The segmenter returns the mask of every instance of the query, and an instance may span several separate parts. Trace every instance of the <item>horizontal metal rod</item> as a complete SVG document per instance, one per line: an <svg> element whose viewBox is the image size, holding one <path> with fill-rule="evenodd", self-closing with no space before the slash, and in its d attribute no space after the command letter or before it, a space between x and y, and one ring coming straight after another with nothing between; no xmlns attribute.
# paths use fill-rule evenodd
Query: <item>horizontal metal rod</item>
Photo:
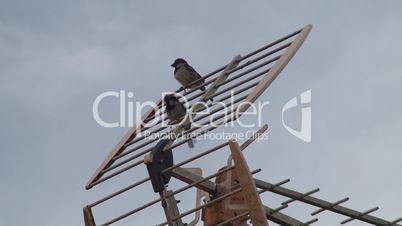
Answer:
<svg viewBox="0 0 402 226"><path fill-rule="evenodd" d="M261 168L259 168L250 172L252 175L258 173L262 171Z"/></svg>
<svg viewBox="0 0 402 226"><path fill-rule="evenodd" d="M229 77L229 78L219 85L217 87L222 86L246 75L264 66L273 62L274 62L279 59L280 56L277 57L272 59L271 59L260 64L241 73L237 75Z"/></svg>
<svg viewBox="0 0 402 226"><path fill-rule="evenodd" d="M242 57L240 60L241 61L250 57L258 53L275 45L296 35L300 33L303 29L301 29L288 35L271 43L256 50ZM205 80L211 76L223 70L228 65L225 65L204 76L200 79L196 81L193 81L191 85L195 84L201 80ZM96 178L91 182L87 185L88 190L91 186L92 182L102 177L101 170L103 169L101 169ZM110 160L110 162L103 168L106 168L112 164L114 160ZM127 140L130 140L136 136L137 132L133 132L135 133L130 135L132 138ZM184 90L184 87L180 87L176 92L180 92L180 91ZM123 144L120 151L121 152L127 147ZM158 103L159 108L161 108L163 104L162 101ZM152 112L145 120L149 120L153 115L152 116ZM140 126L141 129L142 122Z"/></svg>
<svg viewBox="0 0 402 226"><path fill-rule="evenodd" d="M224 109L224 106L223 106L218 109L216 109L210 112L210 114L206 115L204 115L201 117L196 118L194 121L196 122L203 118L207 117L212 114L217 112L220 110ZM131 149L117 156L115 156L115 160L133 152L137 150L138 150L137 146L136 148ZM247 95L245 95L241 97L230 103L227 104L226 107L229 107L233 105L246 98L247 98ZM257 84L253 84L249 86L248 86L237 92L236 91L236 95L239 94L244 91L251 88ZM168 134L174 130L173 128L172 130L162 135L163 136ZM152 140L154 141L158 138L156 138ZM194 131L194 128L191 130ZM202 125L206 125L205 123ZM230 98L230 95L229 97L226 98ZM203 109L202 107L201 110ZM141 153L140 155L142 155Z"/></svg>
<svg viewBox="0 0 402 226"><path fill-rule="evenodd" d="M254 59L250 60L243 64L227 72L227 74L230 74L242 69L256 62L282 50L290 46L292 42L290 42L262 55ZM182 96L185 96L194 92L214 82L217 78L212 79L192 88L191 90L183 92ZM279 56L278 56L273 59L269 60L268 61L258 65L238 75L237 74L237 78L242 76L255 70L259 68L275 61L279 59L281 57ZM189 86L194 83L195 84L202 80L205 80L205 77L204 77L190 83ZM146 122L148 122L154 118L156 116L153 116L149 118L148 117ZM165 105L163 104L162 103L159 109L160 109ZM201 92L201 96L203 93L205 92Z"/></svg>
<svg viewBox="0 0 402 226"><path fill-rule="evenodd" d="M248 217L249 213L249 211L247 211L243 213L234 217L228 219L220 223L213 225L216 226L224 226L234 221L241 220L239 219L245 220L251 217Z"/></svg>
<svg viewBox="0 0 402 226"><path fill-rule="evenodd" d="M246 79L242 81L240 81L231 86L233 88L241 85L251 80L261 76L268 72L271 69L269 68L261 72L257 73L256 75L251 76L251 77ZM193 96L189 98L188 97L188 101L191 101L203 95L201 94L203 93L199 93L199 94ZM219 95L223 93L224 92L219 92L219 94L218 93L214 93L216 94L210 96L210 98L213 98ZM218 87L220 87L224 85L229 83L227 79L226 81L219 85ZM229 89L225 90L228 91L228 90Z"/></svg>
<svg viewBox="0 0 402 226"><path fill-rule="evenodd" d="M218 92L213 95L210 96L213 97L214 97L226 92L233 89L234 88L244 84L249 81L259 77L263 75L264 74L269 71L269 70L270 69L266 70L253 76L238 83L224 89ZM245 87L246 90L251 88L255 86L260 82L258 81L254 83Z"/></svg>
<svg viewBox="0 0 402 226"><path fill-rule="evenodd" d="M176 144L173 145L168 149L172 148L172 149L182 145L188 142L191 138L187 138L181 141ZM213 126L197 134L197 136L200 136L209 132L218 128L219 127ZM223 124L220 125L230 122L226 120L221 121L223 122L219 122ZM167 150L166 148L165 150Z"/></svg>
<svg viewBox="0 0 402 226"><path fill-rule="evenodd" d="M336 206L349 200L349 198L347 197L345 198L335 202L330 205L329 204L329 208ZM322 209L319 209L311 213L311 216L317 215L317 214L326 210L327 209L320 208Z"/></svg>
<svg viewBox="0 0 402 226"><path fill-rule="evenodd" d="M300 33L301 31L301 29L297 31L283 37L256 50L252 52L245 55L246 56L241 57L240 61L242 61L252 56L269 48L275 46L275 45L284 41ZM197 80L190 83L189 86L190 86L197 83L202 80L204 80L217 73L225 69L228 65L228 64L225 65L208 74ZM176 91L177 92L179 92L185 89L182 87Z"/></svg>
<svg viewBox="0 0 402 226"><path fill-rule="evenodd" d="M199 206L183 213L176 217L172 218L173 222L174 221L190 214L198 210L211 205L222 200L227 198L233 195L242 191L242 188L237 188L239 189L234 190L211 201L205 204ZM164 222L164 223L157 225L159 226L163 226L167 224L167 222Z"/></svg>
<svg viewBox="0 0 402 226"><path fill-rule="evenodd" d="M309 225L318 221L318 218L315 218L302 224L303 225Z"/></svg>
<svg viewBox="0 0 402 226"><path fill-rule="evenodd" d="M163 198L158 198L139 207L122 215L111 220L101 225L102 226L106 226L117 222L144 209L157 203L161 201L162 201ZM234 167L231 167L226 169L219 172L213 174L200 180L196 181L177 190L172 193L166 195L164 198L165 199L182 192L198 184L215 177L219 175L234 169Z"/></svg>
<svg viewBox="0 0 402 226"><path fill-rule="evenodd" d="M136 150L138 150L138 147L136 147L122 153L121 153L113 158L113 160L119 159L120 158ZM255 86L257 84L254 84L252 85L237 91L233 93L233 96L237 95ZM221 103L224 100L229 99L232 95L230 94L219 100ZM211 97L215 97L223 93L219 93L218 95L216 94ZM260 76L264 73L258 73L258 76ZM237 85L240 85L244 82L239 82L241 83L237 83ZM210 106L214 105L212 104L208 106ZM140 149L142 146L141 144Z"/></svg>
<svg viewBox="0 0 402 226"><path fill-rule="evenodd" d="M130 169L143 163L144 160L142 160L137 162L123 168L107 176L106 176L91 184L91 188L92 187L112 178ZM188 138L183 141L169 147L166 147L165 150L175 148L185 143L192 138ZM221 124L216 125L218 126L213 126L210 128L205 130L197 135L198 136L213 130L219 127ZM221 115L212 120L215 122L224 117L230 115L234 111L230 111L229 113L225 115ZM226 119L221 122L219 122L225 124L232 120L230 119L228 120ZM143 150L143 154L150 152L153 149L151 148L144 151ZM189 131L192 132L196 130L200 128L194 128Z"/></svg>
<svg viewBox="0 0 402 226"><path fill-rule="evenodd" d="M379 208L380 207L375 207L359 214L360 217L368 214L378 210ZM341 222L341 224L345 224L356 219L357 218L350 218L348 219L347 219Z"/></svg>
<svg viewBox="0 0 402 226"><path fill-rule="evenodd" d="M231 81L232 81L240 77L261 67L273 62L274 61L278 59L276 58L267 61L248 70L238 75L234 76L230 79L221 84L222 85L224 85ZM138 141L142 138L138 138L134 140L127 143L125 146L126 147ZM188 101L190 101L202 95L204 93L199 93L199 94L194 96L187 100ZM138 132L142 132L152 127L144 127ZM222 98L222 99L218 101L221 102L228 98ZM154 126L159 124L162 120L159 120ZM150 118L149 121L153 119L154 118L156 114ZM215 81L213 80L209 81L211 82ZM266 73L268 71L267 69ZM216 96L215 94L214 98ZM259 75L261 75L260 73Z"/></svg>
<svg viewBox="0 0 402 226"><path fill-rule="evenodd" d="M247 58L260 52L271 47L288 39L298 34L303 30L301 29L299 30L294 32L279 39L259 49L248 54L244 56L243 56L242 60Z"/></svg>
<svg viewBox="0 0 402 226"><path fill-rule="evenodd" d="M220 127L218 126L225 124L234 119L232 118L228 119L226 119L220 122L217 123L221 123L217 126L213 126L209 128L202 131L195 136L196 137L201 136L201 135L209 132L218 128ZM177 147L182 145L187 142L193 138L186 138L181 141L169 147L167 147L163 150L165 151L169 149L173 149ZM218 117L214 119L214 122L223 117L222 115L222 117ZM230 113L226 115L226 116L230 114Z"/></svg>
<svg viewBox="0 0 402 226"><path fill-rule="evenodd" d="M138 138L137 142L141 140L142 140L150 136L167 128L168 127L162 127L160 128L150 132L148 136L145 136ZM248 95L246 95L236 100L232 103L233 102L226 103L225 106L228 107L239 102L240 101L246 99ZM208 116L213 114L220 110L221 110L225 107L221 107L221 108L211 111L210 114L206 115L202 115L205 117L209 117ZM212 107L216 104L213 103L209 103L211 104L208 104L208 107ZM201 111L205 109L206 107L203 107L199 110ZM130 145L136 142L129 142L128 145ZM223 98L222 100L225 100L229 98L228 96L227 98ZM196 119L195 121L197 121Z"/></svg>
<svg viewBox="0 0 402 226"><path fill-rule="evenodd" d="M186 160L174 165L174 166L168 168L161 172L165 173L176 168L181 166L187 163L202 157L220 149L228 144L228 142L224 142L226 143L221 144L206 151ZM144 179L131 185L103 198L100 200L93 203L88 206L92 207L95 206L114 197L127 191L138 186L139 185L146 182L150 180L150 178L148 177Z"/></svg>
<svg viewBox="0 0 402 226"><path fill-rule="evenodd" d="M272 55L290 46L291 44L291 42L290 42L275 49L260 56L254 59L250 60L243 64L235 68L228 72L229 74L244 68L254 63L259 61L260 60ZM277 60L281 56L278 56L273 59L276 59L272 61L272 62Z"/></svg>
<svg viewBox="0 0 402 226"><path fill-rule="evenodd" d="M90 185L93 186L97 185L116 176L126 171L143 163L144 163L144 161L143 159L130 165L109 175L102 178ZM190 138L169 147L168 149L173 149L187 142ZM219 127L212 127L210 128L205 130L198 135L202 135L204 133L206 133L215 129ZM152 149L153 148L145 150L142 154L144 154L150 152ZM165 150L167 150L166 148Z"/></svg>
<svg viewBox="0 0 402 226"><path fill-rule="evenodd" d="M123 168L118 171L112 173L106 176L105 176L94 182L90 185L92 187L99 184L116 176L126 171L139 165L143 163L143 159L142 161L136 162L127 166Z"/></svg>
<svg viewBox="0 0 402 226"><path fill-rule="evenodd" d="M234 189L235 189L235 190L231 192L225 194L217 198L216 198L205 204L190 210L172 219L174 221L190 214L198 210L210 205L215 202L219 201L228 197L232 195L241 191L242 189L241 185L239 184L235 185L230 189ZM261 171L261 169L257 169L250 172L253 175ZM231 169L236 166L232 166L230 167L220 171L221 172L225 171L227 169ZM237 187L241 187L237 189L236 189ZM167 223L166 221L165 223Z"/></svg>
<svg viewBox="0 0 402 226"><path fill-rule="evenodd" d="M301 195L299 198L302 199L305 197L315 193L321 190L319 188L315 188L317 189L312 190ZM294 199L290 199L281 203L283 204L281 205L285 205L290 203L296 200Z"/></svg>
<svg viewBox="0 0 402 226"><path fill-rule="evenodd" d="M167 128L162 126L162 127L155 130L151 132L150 132L148 136L145 136L139 137L131 141L126 143L125 146L126 147L127 147L144 139L157 132L159 132ZM148 129L160 124L162 121L162 119L160 119L154 126L150 127L145 127L140 131L138 132L143 132L147 130ZM210 103L209 102L208 107L210 107L216 104L214 103ZM218 101L221 102L226 99L228 98L224 98ZM191 109L191 106L190 107Z"/></svg>
<svg viewBox="0 0 402 226"><path fill-rule="evenodd" d="M133 156L111 166L103 171L103 173L107 172L116 168L124 164L141 156L150 151L152 149L148 149ZM217 112L224 109L225 107L229 107L247 98L247 95L244 95L226 106L223 106L212 111L208 115L204 115L200 117L194 119L194 122L197 122L204 118ZM136 150L131 150L124 153L126 153L125 156L126 155L135 151ZM119 156L116 157L117 159L123 157L125 155L120 156L122 157ZM163 136L169 134L170 130L167 134L166 132Z"/></svg>
<svg viewBox="0 0 402 226"><path fill-rule="evenodd" d="M289 182L290 182L290 179L286 179L284 180L279 182L273 185L273 188L280 186ZM265 189L263 189L259 191L259 194L261 194L269 190Z"/></svg>
<svg viewBox="0 0 402 226"><path fill-rule="evenodd" d="M236 75L231 76L230 79L227 80L220 84L220 86L228 83L256 70L262 67L272 63L279 59L278 55L276 58L270 59L251 68L247 70ZM204 84L199 85L193 89L184 93L184 95L187 95L191 93L200 88L210 84L211 83L215 82L217 78L214 78L209 81L204 83ZM202 95L203 94L205 93L201 92L197 97ZM248 65L244 65L243 67L247 66Z"/></svg>
<svg viewBox="0 0 402 226"><path fill-rule="evenodd" d="M143 179L142 180L137 182L111 194L93 203L88 205L91 208L100 204L108 200L121 194L138 186L150 180L150 178L148 177Z"/></svg>
<svg viewBox="0 0 402 226"><path fill-rule="evenodd" d="M389 226L396 225L397 223L402 221L402 217L400 218L399 218L389 223Z"/></svg>
<svg viewBox="0 0 402 226"><path fill-rule="evenodd" d="M240 150L242 151L244 150L257 139L268 129L268 125L266 124L265 124L255 132L254 131L253 135L240 145Z"/></svg>
<svg viewBox="0 0 402 226"><path fill-rule="evenodd" d="M284 209L288 207L288 206L286 203L285 205L281 205L281 206L277 208L272 210L271 212L270 210L270 214L272 214Z"/></svg>
<svg viewBox="0 0 402 226"><path fill-rule="evenodd" d="M195 160L207 155L221 149L222 148L228 145L228 142L226 142L224 143L219 145L215 147L201 153L190 158L179 163L174 165L174 166L169 167L162 171L162 173L165 173L170 171L176 168L184 165Z"/></svg>

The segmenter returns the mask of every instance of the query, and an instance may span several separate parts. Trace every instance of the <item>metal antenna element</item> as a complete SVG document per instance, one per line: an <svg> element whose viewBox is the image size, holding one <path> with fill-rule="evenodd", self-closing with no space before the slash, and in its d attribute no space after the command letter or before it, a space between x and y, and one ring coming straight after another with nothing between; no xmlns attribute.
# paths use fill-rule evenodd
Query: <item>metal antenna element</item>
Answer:
<svg viewBox="0 0 402 226"><path fill-rule="evenodd" d="M186 150L185 154L179 153L185 148L184 144L191 140L208 133L231 122L237 121L271 84L293 57L306 39L313 25L307 25L301 29L263 46L251 52L233 57L228 63L192 82L188 85L191 89L178 88L174 93L180 97L178 101L186 104L187 114L180 125L167 119L166 106L162 98L145 114L135 127L131 128L100 165L84 187L88 190L97 187L107 194L83 208L84 222L85 226L99 226L116 225L124 220L131 221L141 213L149 213L151 207L159 208L160 212L151 214L163 219L149 219L153 225L190 226L202 225L207 226L268 226L269 222L289 226L311 225L319 220L316 218L304 222L282 212L292 203L298 202L318 208L311 216L327 211L349 217L340 224L356 220L375 225L398 226L402 218L390 221L369 215L379 207L362 212L340 206L350 199L345 198L335 202L329 202L312 196L319 188L303 193L283 187L289 183L290 179L283 180L272 184L264 180L255 179L255 175L262 169L250 170L253 165L246 160L243 151L248 149L268 131L268 125L264 125L239 144L240 140L231 140L221 143L212 140L207 144L213 147L204 148L202 141L198 141L195 150ZM123 198L123 194L129 210L121 214L111 201ZM284 199L280 206L271 208L269 202L263 203L273 194L278 195ZM93 210L101 206L111 216L94 217L99 213ZM196 195L195 202L191 200L190 206L185 194ZM132 197L130 192L137 192L142 198ZM221 159L225 163L213 163L212 159ZM143 188L154 191L155 193L138 191ZM261 155L266 153L252 153Z"/></svg>

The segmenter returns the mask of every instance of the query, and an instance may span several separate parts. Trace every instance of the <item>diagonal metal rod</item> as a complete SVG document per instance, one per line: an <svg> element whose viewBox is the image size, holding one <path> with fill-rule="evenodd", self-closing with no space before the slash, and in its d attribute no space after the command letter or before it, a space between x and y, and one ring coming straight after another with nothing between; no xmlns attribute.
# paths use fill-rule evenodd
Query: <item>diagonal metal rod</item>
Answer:
<svg viewBox="0 0 402 226"><path fill-rule="evenodd" d="M280 212L277 212L273 214L270 214L271 208L267 206L263 206L264 209L266 218L280 225L289 226L298 226L303 224L304 223L294 218ZM203 177L197 176L189 172L187 174L182 170L180 171L175 171L175 174L171 175L176 178L186 182L187 183L191 183ZM204 185L205 190L211 191L211 192L215 191L216 185L215 183L211 182L209 183Z"/></svg>
<svg viewBox="0 0 402 226"><path fill-rule="evenodd" d="M339 205L331 207L331 203L327 201L309 196L300 199L302 193L289 189L279 186L272 189L273 184L258 179L254 179L257 187L261 189L266 189L276 194L297 200L310 205L318 207L346 216L350 217L372 224L376 225L389 226L390 222L385 220L368 214L361 216L361 213L355 210L344 207ZM394 226L402 226L397 224Z"/></svg>
<svg viewBox="0 0 402 226"><path fill-rule="evenodd" d="M389 223L389 226L396 225L397 223L402 221L402 217L400 218L399 218Z"/></svg>
<svg viewBox="0 0 402 226"><path fill-rule="evenodd" d="M112 177L117 175L121 173L120 171L124 172L130 168L132 168L139 165L143 163L143 160L141 160L126 167L120 170L115 172ZM149 148L145 150L132 157L130 160L141 156L151 151L152 149L153 148ZM234 110L232 110L225 115L221 115L213 119L213 122L215 122L224 117L226 117L236 111ZM225 120L220 124L216 125L212 127L214 129L221 125L228 122ZM201 127L194 128L188 131L188 133L191 133L202 127ZM186 142L178 142L181 144L176 146L174 145L166 149L168 149L173 148L181 145L185 143ZM207 122L200 125L205 126L209 124L209 122ZM243 99L245 97L243 97L239 99ZM190 139L186 139L187 142ZM102 180L101 178L99 181ZM210 131L213 129L209 130ZM136 150L131 150L134 151Z"/></svg>
<svg viewBox="0 0 402 226"><path fill-rule="evenodd" d="M280 51L288 47L293 43L289 42L275 49L260 56L254 59L250 60L243 64L235 68L228 72L229 74L244 68L256 62ZM277 57L274 57L278 59L279 59L278 55Z"/></svg>
<svg viewBox="0 0 402 226"><path fill-rule="evenodd" d="M228 83L246 75L262 67L272 63L276 61L281 57L279 56L276 57L268 60L249 69L237 75L233 76L218 86L222 86ZM146 123L152 120L156 117L162 117L164 113L165 115L164 107L163 109L164 105L163 103L160 108L156 111L154 115L147 118L140 123ZM200 88L204 87L213 82L218 78L213 79L195 87L191 90L182 94L185 96L196 91ZM193 100L198 97L202 96L205 92L201 92L196 95L193 96L185 101L189 102ZM139 138L137 138L127 143L126 146L136 142ZM150 128L151 127L144 127L137 133L143 132ZM159 124L161 121L160 119L154 126ZM162 111L158 114L156 114L160 111Z"/></svg>
<svg viewBox="0 0 402 226"><path fill-rule="evenodd" d="M189 162L193 161L211 153L212 153L228 145L228 141L224 143L210 149L190 158L179 163L162 171L162 173L165 173L183 165ZM103 198L89 205L91 207L95 206L108 200L116 196L136 187L150 180L149 176L147 178L128 186L122 189Z"/></svg>
<svg viewBox="0 0 402 226"><path fill-rule="evenodd" d="M286 179L286 180L281 181L273 185L273 188L280 186L289 182L290 182L290 179ZM269 190L265 189L262 189L257 193L261 194Z"/></svg>
<svg viewBox="0 0 402 226"><path fill-rule="evenodd" d="M238 82L231 86L232 88L237 87L251 80L259 77L265 74L270 71L270 68L268 68L263 71L256 74L250 77ZM203 95L201 94L203 93L199 93L191 97L189 97L187 101L191 101ZM221 92L217 93L214 93L216 94L209 96L209 98L213 98L223 93ZM225 82L221 84L218 86L220 87L224 85L228 83Z"/></svg>
<svg viewBox="0 0 402 226"><path fill-rule="evenodd" d="M230 74L237 71L242 69L256 62L280 51L288 47L293 43L289 42L285 44L264 54L241 65L229 71L228 74ZM185 96L199 90L199 88L204 87L214 82L217 78L214 78L210 80L205 82L204 83L197 86L188 91L183 92L182 96ZM239 77L251 72L259 68L275 61L279 59L279 55L273 59L269 60L268 61L246 71L237 76L239 76ZM210 76L205 76L203 77L190 83L189 86L191 86L191 84L195 84L202 80L204 80ZM153 116L149 117L142 122L146 122L145 123L150 121L156 117L155 114ZM218 72L218 69L215 74L223 70L227 65L222 69L221 68ZM161 109L164 105L162 102L159 109ZM239 60L241 61L245 59L244 57ZM197 95L200 96L205 92L201 92L201 95ZM176 91L176 93L180 92L181 91ZM228 82L224 83L225 84Z"/></svg>
<svg viewBox="0 0 402 226"><path fill-rule="evenodd" d="M151 151L152 149L153 148L149 148L143 151L138 153L134 156L131 158L136 158L141 156ZM191 133L209 124L208 122L202 124L201 123L202 127L198 127L190 129L188 132L189 133ZM213 123L214 122L224 117L229 115L232 111L225 115L222 115L213 119ZM137 150L136 148L134 149L132 149L122 154L121 156L126 155L133 152ZM172 130L160 136L164 136L167 135L171 132L174 130ZM241 99L245 98L243 97L239 98ZM154 140L154 141L158 138L156 138L152 140ZM172 148L173 147L169 147L168 149ZM208 115L204 116L207 117ZM141 160L140 163L142 163ZM118 155L117 157L119 157Z"/></svg>
<svg viewBox="0 0 402 226"><path fill-rule="evenodd" d="M284 205L282 205L277 208L270 211L270 214L272 214L284 209L288 207L288 205L286 204Z"/></svg>
<svg viewBox="0 0 402 226"><path fill-rule="evenodd" d="M232 88L236 87L246 82L261 76L269 71L269 69L267 69L251 77L232 86L230 87ZM142 147L151 143L153 143L149 141L144 144L137 147L124 152L114 157L113 160L115 160L124 156ZM233 95L237 95L257 85L258 83L256 82L233 93ZM218 101L220 101L221 102L231 97L231 95L228 95ZM220 91L222 92L220 92L215 94L211 96L213 98L225 92ZM163 127L157 130L158 132L165 129ZM225 91L231 90L228 88L223 91L227 92ZM129 142L126 146L130 145L131 143ZM210 107L213 105L212 104L208 106ZM246 98L242 98L240 99L244 99ZM239 101L235 101L236 103ZM107 169L103 170L106 171L106 170ZM157 139L152 139L155 140Z"/></svg>
<svg viewBox="0 0 402 226"><path fill-rule="evenodd" d="M165 199L180 193L201 183L222 174L234 169L235 167L233 166L228 168L227 168L220 171L202 179L194 182L183 187L163 197L156 199L141 206L118 217L115 218L99 226L105 226L110 225L117 222L140 211L157 203ZM259 169L252 171L252 175L260 171L260 169ZM172 219L172 221L175 221L179 219L178 217Z"/></svg>
<svg viewBox="0 0 402 226"><path fill-rule="evenodd" d="M125 167L119 170L114 172L109 175L105 176L91 184L89 185L92 187L112 178L122 173L139 165L143 163L143 160L136 162ZM235 119L236 118L228 118L230 119L225 119L217 124L217 125L211 127L197 134L197 136L207 133L213 130L218 128L219 126L227 123ZM173 149L177 147L182 145L190 140L192 138L188 138L170 147L166 148L167 149ZM212 121L215 122L224 117L230 115L234 111L230 111L228 114L217 117ZM149 148L141 153L144 154L149 152L153 149ZM199 128L194 128L188 132L192 132Z"/></svg>
<svg viewBox="0 0 402 226"><path fill-rule="evenodd" d="M162 127L148 133L150 134L147 136L143 136L139 138L138 139L138 140L127 143L127 147L128 146L137 142L138 141L142 140L150 136L151 135L161 131L167 128L168 127ZM237 103L242 100L246 99L247 97L247 95L245 95L240 98L239 98L233 102L225 103L225 106L230 106ZM226 96L226 97L219 100L221 102L230 98L230 96ZM207 105L209 106L207 107L212 107L215 105L212 103ZM213 110L210 115L218 111L219 110ZM120 158L120 156L117 156L113 159L117 160L116 159ZM240 94L242 92L238 92L234 95ZM200 110L202 110L206 108L205 106L204 108ZM223 107L219 109L222 110L223 108ZM204 116L207 117L208 115Z"/></svg>
<svg viewBox="0 0 402 226"><path fill-rule="evenodd" d="M229 82L228 80L221 84L222 85L226 84L249 73L254 71L262 67L274 62L278 59L278 57L274 57L276 58L270 59L249 69L236 75L231 76L231 78ZM182 94L185 95L185 96L191 93L192 93L200 88L210 84L214 82L218 78L215 78L208 81L203 84L199 85L195 87L191 90L184 93ZM249 64L245 65L243 65L236 68L238 68L248 66ZM232 73L233 71L229 72Z"/></svg>
<svg viewBox="0 0 402 226"><path fill-rule="evenodd" d="M104 177L91 185L92 186L96 185L119 174L139 165L143 163L143 159L139 161L129 165L109 175ZM226 115L221 115L213 119L213 122L217 122L220 118L226 117L236 111L234 110L229 111ZM133 159L143 155L151 151L152 149L153 148L149 148L139 153L133 157L131 158ZM226 121L228 120L223 120L221 123L211 127L212 128L204 131L207 132L217 128L221 125L228 122ZM165 149L172 149L183 144L190 139L186 139L185 142L178 142L181 144L177 145L174 145ZM199 129L200 128L194 128L190 130L189 129L188 133L193 132ZM205 126L210 123L207 122L202 124L202 126Z"/></svg>
<svg viewBox="0 0 402 226"><path fill-rule="evenodd" d="M108 200L121 194L138 186L150 180L149 176L135 183L117 191L97 201L93 203L88 205L91 208L100 204Z"/></svg>
<svg viewBox="0 0 402 226"><path fill-rule="evenodd" d="M99 226L106 226L114 223L123 219L140 211L161 201L162 199L163 198L158 198L139 207L122 215L111 220ZM165 196L164 198L167 198L177 194L186 190L198 184L215 177L219 175L234 169L234 167L231 167L211 175L202 179L203 180L196 181L188 185L181 188L176 191ZM173 221L177 220L178 219L174 219Z"/></svg>
<svg viewBox="0 0 402 226"><path fill-rule="evenodd" d="M143 163L144 161L142 160L138 162L136 162L127 166L122 169L104 177L100 179L91 185L92 186L94 186L112 178L126 171ZM221 144L211 149L204 152L204 153L208 153L212 150L217 150L224 146L225 145ZM169 148L173 149L187 142L189 139L179 144L173 145ZM209 129L202 132L207 132L217 128L218 127L213 127ZM198 155L199 156L203 155L202 154L202 153ZM150 149L146 152L148 152L152 149ZM228 143L224 144L227 145L227 144Z"/></svg>
<svg viewBox="0 0 402 226"><path fill-rule="evenodd" d="M242 191L242 188L237 188L239 189L234 190L211 201L205 204L199 206L183 213L178 216L173 218L172 220L176 220L183 217L188 215L192 213L205 207L209 206L213 204L229 197L233 195ZM157 225L159 226L163 226L167 224L167 222L164 222L164 223Z"/></svg>
<svg viewBox="0 0 402 226"><path fill-rule="evenodd" d="M226 142L224 143L206 151L194 156L175 165L165 169L165 170L162 171L162 173L165 173L170 171L176 168L184 165L195 160L207 155L221 149L222 148L228 145L228 142Z"/></svg>
<svg viewBox="0 0 402 226"><path fill-rule="evenodd" d="M300 196L301 199L315 193L320 191L320 189L319 188L315 188L317 189L312 190L301 195ZM295 199L290 199L288 200L287 200L283 202L282 201L282 205L285 205L290 203L296 201Z"/></svg>
<svg viewBox="0 0 402 226"><path fill-rule="evenodd" d="M303 225L309 225L318 221L318 218L314 218L314 219L308 221L302 224Z"/></svg>
<svg viewBox="0 0 402 226"><path fill-rule="evenodd" d="M342 199L331 204L329 207L333 207L345 202L349 200L349 198L347 197L343 199ZM317 215L319 213L324 211L326 210L322 208L320 209L319 209L311 213L311 216Z"/></svg>
<svg viewBox="0 0 402 226"><path fill-rule="evenodd" d="M104 173L108 172L116 168L125 164L126 163L139 157L150 151L151 150L146 150L137 154L117 163L102 171ZM222 110L226 107L230 107L232 105L236 104L241 101L245 99L248 96L246 95L239 98L226 106L223 106L212 111L211 110L211 114L207 115L204 115L195 119L194 118L194 122L197 122L206 117ZM135 150L130 151L132 152L127 151L127 152L124 153L128 154L134 152ZM122 156L117 156L116 159L123 157L125 155L120 155ZM166 133L164 134L166 135L170 132Z"/></svg>
<svg viewBox="0 0 402 226"><path fill-rule="evenodd" d="M136 150L137 150L142 147L142 145L139 147L133 148L113 157L113 160L115 160L124 156ZM248 86L233 93L233 95L237 95L257 85L255 83L250 86ZM230 94L228 95L227 95L219 101L222 102L224 100L229 99L232 95ZM221 93L211 96L214 97L215 97L221 94ZM259 73L259 75L262 75L264 73ZM242 83L238 83L239 86Z"/></svg>
<svg viewBox="0 0 402 226"><path fill-rule="evenodd" d="M149 136L142 136L126 143L124 147L126 148L127 147L142 140ZM163 120L162 116L161 114L161 119L151 127L143 127L140 131L139 129L138 133L143 132L160 124ZM166 128L167 127L163 127L149 133L149 135L154 134L152 133L158 132ZM219 100L217 101L219 102L223 102L221 101L225 100L229 98L223 98ZM209 105L208 103L208 107L210 107L214 105L214 103L210 103ZM236 77L231 78L232 80L236 79L239 77L234 76ZM154 115L153 117L155 117ZM190 107L191 109L191 106Z"/></svg>
<svg viewBox="0 0 402 226"><path fill-rule="evenodd" d="M306 197L319 191L321 190L319 188L315 188L317 189L312 190L301 195L300 196L299 198L302 199ZM283 204L281 205L286 205L291 203L292 202L297 201L294 199L290 199L281 203Z"/></svg>
<svg viewBox="0 0 402 226"><path fill-rule="evenodd" d="M359 214L360 217L364 216L370 213L377 211L379 208L380 207L375 207ZM345 224L356 219L357 218L352 218L354 217L347 219L341 222L341 224Z"/></svg>
<svg viewBox="0 0 402 226"><path fill-rule="evenodd" d="M250 57L269 48L290 38L298 34L303 30L301 29L297 31L283 37L271 43L267 44L267 45L256 50L248 54L247 54L240 59L241 61ZM190 83L189 86L190 86L197 83L202 80L204 80L219 72L223 70L227 67L227 64L223 66L208 74L197 80ZM177 92L179 92L184 90L183 86L176 91Z"/></svg>
<svg viewBox="0 0 402 226"><path fill-rule="evenodd" d="M282 68L287 64L294 54L298 49L304 40L311 29L312 25L308 25L303 28L267 45L248 54L240 59L243 60L275 45L294 36L295 37L288 49L281 58L274 66L275 70L270 74L279 74ZM119 154L125 150L124 144L130 141L136 137L138 129L139 131L143 125L142 124L137 127L130 129L122 139L115 147L102 163L91 177L86 185L86 189L92 188L91 184L92 184L98 180L103 176L102 171L110 166L113 162L113 157ZM224 66L207 75L202 78L205 79L223 70L226 66ZM156 111L150 111L146 114L145 118L151 117ZM256 94L254 92L251 99L255 98ZM266 87L267 82L265 80L263 86ZM161 101L159 101L158 106L162 105ZM182 91L183 87L178 90L178 91ZM193 84L200 81L194 81Z"/></svg>
<svg viewBox="0 0 402 226"><path fill-rule="evenodd" d="M242 60L250 57L251 56L256 54L277 44L286 40L298 34L303 30L301 29L300 29L296 31L277 40L259 49L248 54L243 56L242 59Z"/></svg>

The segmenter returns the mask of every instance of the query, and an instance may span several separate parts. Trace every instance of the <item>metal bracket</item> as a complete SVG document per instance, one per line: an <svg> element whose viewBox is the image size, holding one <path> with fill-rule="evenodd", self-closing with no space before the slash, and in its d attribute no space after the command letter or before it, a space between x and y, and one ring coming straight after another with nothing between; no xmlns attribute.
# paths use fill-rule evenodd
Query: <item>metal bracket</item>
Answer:
<svg viewBox="0 0 402 226"><path fill-rule="evenodd" d="M170 181L171 175L169 172L163 174L162 171L172 166L173 166L173 157L172 150L170 149L164 151L165 146L172 141L167 139L163 139L158 142L149 155L144 156L144 163L146 164L147 170L155 193L160 193L165 189L165 185Z"/></svg>

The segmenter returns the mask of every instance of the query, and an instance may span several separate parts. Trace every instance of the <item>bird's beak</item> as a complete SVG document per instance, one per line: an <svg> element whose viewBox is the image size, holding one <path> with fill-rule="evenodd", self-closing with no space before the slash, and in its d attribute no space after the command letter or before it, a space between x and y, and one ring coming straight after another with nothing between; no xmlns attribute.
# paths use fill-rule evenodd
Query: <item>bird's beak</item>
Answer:
<svg viewBox="0 0 402 226"><path fill-rule="evenodd" d="M171 66L171 67L175 67L176 66L174 62Z"/></svg>

